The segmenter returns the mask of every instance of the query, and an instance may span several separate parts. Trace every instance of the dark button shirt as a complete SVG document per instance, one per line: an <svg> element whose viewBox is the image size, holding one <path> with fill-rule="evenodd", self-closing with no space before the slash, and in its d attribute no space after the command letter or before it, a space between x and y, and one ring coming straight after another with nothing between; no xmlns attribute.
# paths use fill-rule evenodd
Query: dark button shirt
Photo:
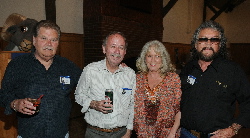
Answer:
<svg viewBox="0 0 250 138"><path fill-rule="evenodd" d="M234 62L220 58L216 58L208 67L207 70L203 72L198 64L198 61L193 61L186 65L186 67L181 71L180 76L182 85L182 89L181 112L182 113L181 120L181 126L186 128L195 130L207 133L213 132L219 129L226 128L233 123L237 123L241 125L246 127L250 127L250 85L243 70L236 64ZM238 118L234 118L235 108L236 98L240 105L240 114Z"/></svg>
<svg viewBox="0 0 250 138"><path fill-rule="evenodd" d="M71 100L69 96L71 91L77 84L81 73L81 69L77 67L74 63L70 61L65 58L59 56L55 56L52 64L48 70L36 59L32 53L17 57L8 64L2 84L2 94L4 94L2 101L5 105L5 114L11 114L13 110L10 107L10 103L15 99L20 99L32 97L38 97L43 94L44 96L41 101L40 110L37 114L31 116L17 113L18 119L18 134L24 138L33 138L37 137L42 138L64 138L68 131L68 122L70 114L71 106ZM60 83L60 76L70 76L70 84L64 84Z"/></svg>

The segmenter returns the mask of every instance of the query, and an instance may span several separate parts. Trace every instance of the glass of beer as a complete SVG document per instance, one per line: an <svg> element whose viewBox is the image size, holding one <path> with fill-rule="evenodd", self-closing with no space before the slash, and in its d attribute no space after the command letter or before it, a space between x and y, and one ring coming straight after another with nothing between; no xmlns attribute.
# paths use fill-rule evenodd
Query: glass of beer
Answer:
<svg viewBox="0 0 250 138"><path fill-rule="evenodd" d="M106 89L105 94L105 100L109 100L113 102L113 89ZM112 109L107 111L108 113L112 113L114 111Z"/></svg>
<svg viewBox="0 0 250 138"><path fill-rule="evenodd" d="M36 99L28 98L28 101L34 104L32 105L37 108L36 109L36 110L33 111L38 112L39 112L40 108L41 99Z"/></svg>

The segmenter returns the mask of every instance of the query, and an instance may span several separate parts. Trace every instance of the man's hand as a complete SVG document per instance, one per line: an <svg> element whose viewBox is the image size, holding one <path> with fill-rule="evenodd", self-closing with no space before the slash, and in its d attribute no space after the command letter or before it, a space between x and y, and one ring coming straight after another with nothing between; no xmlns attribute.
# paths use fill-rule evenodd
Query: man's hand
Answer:
<svg viewBox="0 0 250 138"><path fill-rule="evenodd" d="M121 66L124 67L128 67L125 63L121 63Z"/></svg>
<svg viewBox="0 0 250 138"><path fill-rule="evenodd" d="M16 111L21 113L23 114L32 115L36 112L34 110L37 108L33 106L33 103L29 102L27 99L27 98L23 99L17 99L11 102L11 108L12 108Z"/></svg>
<svg viewBox="0 0 250 138"><path fill-rule="evenodd" d="M113 102L109 100L102 100L100 101L91 101L90 106L91 108L101 112L105 114L109 113L108 112L108 110L112 110L113 108L112 109L113 105L111 103Z"/></svg>
<svg viewBox="0 0 250 138"><path fill-rule="evenodd" d="M127 131L125 135L120 138L130 138L132 131L129 129L127 129Z"/></svg>
<svg viewBox="0 0 250 138"><path fill-rule="evenodd" d="M232 129L230 128L226 128L224 129L220 129L210 134L214 134L214 135L210 137L212 138L230 138L234 136L235 135Z"/></svg>
<svg viewBox="0 0 250 138"><path fill-rule="evenodd" d="M236 123L233 123L232 125L227 128L223 129L220 129L210 134L214 134L214 135L210 137L213 138L230 138L237 134L238 131L242 126Z"/></svg>

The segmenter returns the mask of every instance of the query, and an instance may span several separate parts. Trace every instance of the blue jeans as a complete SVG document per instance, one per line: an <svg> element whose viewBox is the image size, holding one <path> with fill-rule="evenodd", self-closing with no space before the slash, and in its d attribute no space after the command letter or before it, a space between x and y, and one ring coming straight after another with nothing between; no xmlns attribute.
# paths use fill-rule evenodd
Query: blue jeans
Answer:
<svg viewBox="0 0 250 138"><path fill-rule="evenodd" d="M198 138L192 134L186 129L182 127L181 130L180 134L181 132L180 138ZM212 135L208 134L207 138L211 138L209 137Z"/></svg>

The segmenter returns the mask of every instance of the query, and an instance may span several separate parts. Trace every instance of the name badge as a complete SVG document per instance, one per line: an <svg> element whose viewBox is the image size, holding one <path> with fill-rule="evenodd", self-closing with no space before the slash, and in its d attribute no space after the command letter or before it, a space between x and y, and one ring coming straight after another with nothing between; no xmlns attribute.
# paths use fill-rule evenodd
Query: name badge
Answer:
<svg viewBox="0 0 250 138"><path fill-rule="evenodd" d="M187 79L187 82L192 85L195 83L196 79L197 78L191 75L189 75Z"/></svg>
<svg viewBox="0 0 250 138"><path fill-rule="evenodd" d="M132 94L132 89L128 88L122 88L123 90L122 94Z"/></svg>
<svg viewBox="0 0 250 138"><path fill-rule="evenodd" d="M70 76L60 76L60 83L63 84L70 84Z"/></svg>

